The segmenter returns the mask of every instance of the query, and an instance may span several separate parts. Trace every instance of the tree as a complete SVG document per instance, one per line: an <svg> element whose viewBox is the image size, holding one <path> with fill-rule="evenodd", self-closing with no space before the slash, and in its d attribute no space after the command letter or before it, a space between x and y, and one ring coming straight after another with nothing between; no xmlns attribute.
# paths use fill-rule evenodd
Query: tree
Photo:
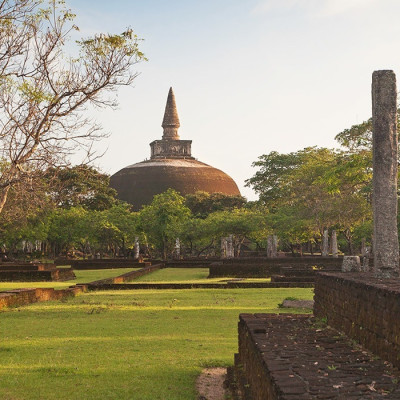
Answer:
<svg viewBox="0 0 400 400"><path fill-rule="evenodd" d="M283 154L274 151L266 155L261 155L258 160L251 165L260 168L251 179L246 180L246 186L251 187L259 196L259 201L271 210L285 202L290 202L291 197L291 190L294 183L292 179L293 171L299 168L303 161L303 152Z"/></svg>
<svg viewBox="0 0 400 400"><path fill-rule="evenodd" d="M117 192L109 186L109 176L101 173L93 167L85 165L76 165L78 166L59 168L49 168L46 172L45 176L49 183L49 190L51 197L57 206L67 208L78 206L84 207L85 209L102 211L110 208L117 203L116 196Z"/></svg>
<svg viewBox="0 0 400 400"><path fill-rule="evenodd" d="M346 147L351 153L368 150L368 151L372 151L372 118L369 119L359 124L354 125L349 128L344 130L335 136L335 138L341 146ZM397 113L397 125L398 133L400 133L400 107Z"/></svg>
<svg viewBox="0 0 400 400"><path fill-rule="evenodd" d="M245 209L236 209L232 211L221 211L210 214L205 221L207 223L209 232L212 232L218 242L223 236L233 235L234 240L235 252L238 256L240 253L242 244L244 243L245 239L255 242L259 242L262 237L267 237L270 232L267 226L265 214L257 211L253 211Z"/></svg>
<svg viewBox="0 0 400 400"><path fill-rule="evenodd" d="M370 152L365 150L354 153L343 151L312 147L291 154L280 154L276 152L261 156L254 165L261 168L255 176L247 181L247 185L253 186L260 195L260 202L269 209L276 232L292 241L297 245L314 231L316 242L322 235L323 231L327 228L334 227L341 230L349 244L350 252L353 228L370 217L370 186L372 177Z"/></svg>
<svg viewBox="0 0 400 400"><path fill-rule="evenodd" d="M351 152L356 152L360 150L372 150L372 118L359 124L354 125L350 128L344 130L335 136L335 138L342 147L348 148Z"/></svg>
<svg viewBox="0 0 400 400"><path fill-rule="evenodd" d="M93 226L88 223L88 212L81 207L76 207L68 209L57 209L49 216L48 239L53 249L53 253L56 255L63 251L67 252L77 248L84 250L91 237Z"/></svg>
<svg viewBox="0 0 400 400"><path fill-rule="evenodd" d="M131 85L137 74L131 71L131 67L138 62L145 59L138 46L138 39L131 28L119 35L101 34L77 42L78 54L69 56L64 52L71 32L78 29L73 23L74 14L64 6L63 1L49 0L45 3L38 0L4 0L0 4L0 155L5 166L0 177L0 214L5 204L10 188L17 183L28 182L34 174L45 169L49 166L68 164L68 155L77 150L86 150L86 161L93 159L92 144L103 136L98 125L94 124L84 113L89 107L116 107L115 99L108 97L120 86Z"/></svg>
<svg viewBox="0 0 400 400"><path fill-rule="evenodd" d="M9 200L4 207L3 211L0 215L0 244L5 245L7 249L14 252L22 240L28 240L32 242L39 240L45 240L47 236L47 226L46 221L48 216L54 208L54 204L46 193L47 183L40 179L37 179L29 184L16 183L9 192Z"/></svg>
<svg viewBox="0 0 400 400"><path fill-rule="evenodd" d="M185 196L186 201L186 205L192 212L196 217L201 218L206 218L210 214L217 211L233 210L238 208L242 208L246 204L246 200L243 196L239 195L228 195L221 193L210 193L202 191L198 191L193 194L189 194Z"/></svg>
<svg viewBox="0 0 400 400"><path fill-rule="evenodd" d="M126 257L126 250L133 247L135 241L135 237L139 236L138 221L138 213L132 212L131 210L131 206L125 203L121 203L103 211L94 213L96 221L92 221L96 231L95 235L97 242L104 251L105 246L113 249L114 255L120 248Z"/></svg>
<svg viewBox="0 0 400 400"><path fill-rule="evenodd" d="M158 195L154 196L152 203L143 207L139 213L139 227L147 240L151 244L161 251L164 260L171 253L175 243L176 238L178 238L184 225L191 218L191 211L185 204L185 198L172 189L168 189L167 191Z"/></svg>
<svg viewBox="0 0 400 400"><path fill-rule="evenodd" d="M234 244L236 251L236 255L240 254L241 246L246 239L255 243L259 243L268 236L269 232L266 222L266 218L265 213L258 210L250 210L242 208L243 209L235 209L231 211L217 211L208 215L206 219L198 218L190 218L182 227L179 236L183 241L189 245L191 252L195 252L198 257L204 252L213 249L219 251L221 238L232 234L234 238Z"/></svg>

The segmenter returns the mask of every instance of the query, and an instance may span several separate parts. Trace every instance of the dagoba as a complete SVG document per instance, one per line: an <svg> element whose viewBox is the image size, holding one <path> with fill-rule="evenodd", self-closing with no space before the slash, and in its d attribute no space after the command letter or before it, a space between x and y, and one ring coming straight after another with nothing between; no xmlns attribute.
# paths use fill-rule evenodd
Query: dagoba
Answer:
<svg viewBox="0 0 400 400"><path fill-rule="evenodd" d="M220 170L197 160L191 154L191 140L181 140L178 131L180 124L176 106L175 97L171 87L168 96L162 125L163 129L163 135L161 140L156 140L150 143L151 151L151 160L147 160L125 167L110 177L110 186L117 190L118 198L132 204L135 210L139 210L141 206L151 203L154 195L159 194L170 188L174 189L184 195L202 191L213 193L217 192L229 195L240 195L239 189L233 179Z"/></svg>

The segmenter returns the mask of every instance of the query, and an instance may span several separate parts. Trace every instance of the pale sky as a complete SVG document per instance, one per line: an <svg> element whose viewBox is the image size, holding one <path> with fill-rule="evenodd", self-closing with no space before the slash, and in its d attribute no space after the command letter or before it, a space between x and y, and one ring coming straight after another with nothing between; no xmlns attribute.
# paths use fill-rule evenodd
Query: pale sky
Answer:
<svg viewBox="0 0 400 400"><path fill-rule="evenodd" d="M236 181L242 194L250 200L257 198L243 183L256 172L250 165L261 155L274 151L286 153L310 146L337 147L334 136L344 129L369 118L371 114L370 86L372 71L379 69L392 69L398 74L400 70L400 0L113 0L66 0L77 14L76 22L84 36L97 32L122 33L129 25L144 41L140 46L150 61L136 65L139 75L133 87L119 90L119 110L98 113L96 118L111 136L100 144L108 152L96 163L102 170L110 174L150 156L149 142L162 137L161 124L169 87L174 88L181 125L179 132L181 139L192 139L192 155L204 162L224 171Z"/></svg>

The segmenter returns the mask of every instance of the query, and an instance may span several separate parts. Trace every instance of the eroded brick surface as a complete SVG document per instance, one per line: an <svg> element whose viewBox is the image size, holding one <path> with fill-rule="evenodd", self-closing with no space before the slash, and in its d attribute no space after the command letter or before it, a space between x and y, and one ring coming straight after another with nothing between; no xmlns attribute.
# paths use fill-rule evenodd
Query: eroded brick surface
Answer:
<svg viewBox="0 0 400 400"><path fill-rule="evenodd" d="M371 273L322 273L317 275L315 287L315 301L314 312L316 316L326 318L330 325L344 332L348 336L357 340L372 352L400 367L400 282L399 278L387 279L378 279Z"/></svg>
<svg viewBox="0 0 400 400"><path fill-rule="evenodd" d="M348 338L337 331L322 324L318 319L305 315L241 314L239 325L239 355L236 359L236 370L247 379L247 386L241 390L251 390L251 398L256 400L273 399L295 400L300 399L400 399L400 374L398 370L375 356L371 353L352 343Z"/></svg>

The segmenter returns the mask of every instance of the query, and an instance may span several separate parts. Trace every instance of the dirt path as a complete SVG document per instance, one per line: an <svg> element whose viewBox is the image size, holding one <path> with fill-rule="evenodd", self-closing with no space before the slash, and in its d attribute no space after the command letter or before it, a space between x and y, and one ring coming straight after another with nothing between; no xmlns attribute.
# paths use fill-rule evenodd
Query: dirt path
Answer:
<svg viewBox="0 0 400 400"><path fill-rule="evenodd" d="M225 395L224 382L226 378L226 368L207 368L202 371L196 382L196 387L198 394L198 400L224 400L226 399Z"/></svg>

